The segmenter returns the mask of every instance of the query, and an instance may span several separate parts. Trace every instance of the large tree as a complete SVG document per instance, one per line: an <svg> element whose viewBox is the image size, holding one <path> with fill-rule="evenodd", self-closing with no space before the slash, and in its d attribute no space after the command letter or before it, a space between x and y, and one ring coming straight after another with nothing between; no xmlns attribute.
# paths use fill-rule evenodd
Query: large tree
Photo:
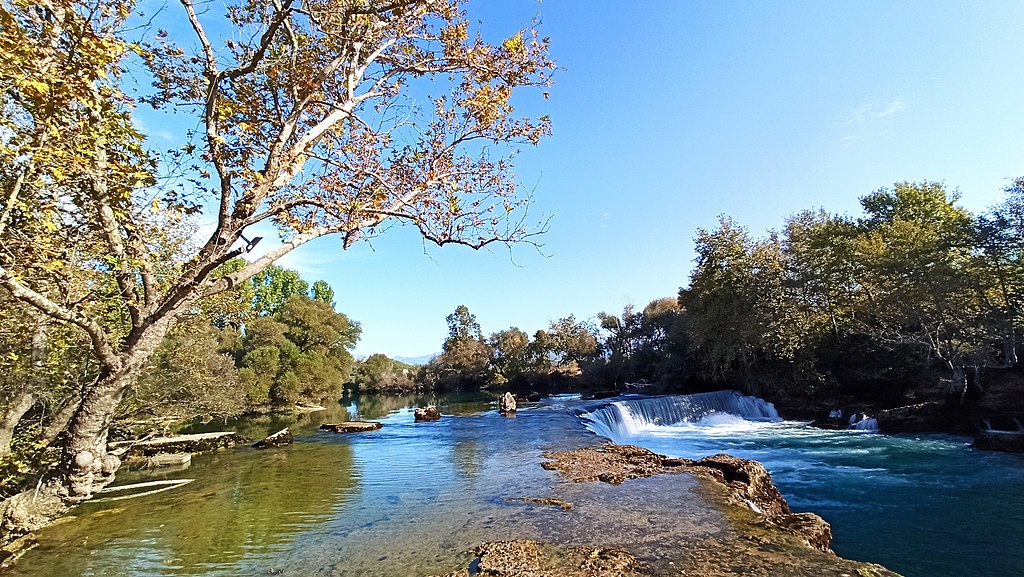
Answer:
<svg viewBox="0 0 1024 577"><path fill-rule="evenodd" d="M318 237L339 234L345 246L399 223L414 227L428 242L475 247L528 240L537 231L526 226L508 160L509 144L535 143L549 132L548 120L517 117L511 102L516 87L546 85L553 65L547 58L547 41L528 28L492 44L472 28L458 0L278 0L266 3L229 2L223 18L189 0L182 0L172 32L158 31L148 45L128 44L123 30L132 23L134 4L125 0L4 0L0 14L0 83L4 99L0 216L0 287L55 323L71 326L87 337L100 370L83 392L69 429L59 471L36 492L9 500L3 511L3 529L10 534L42 525L110 481L120 462L106 451L107 430L123 396L176 320L206 297L235 288L290 251ZM130 117L134 102L139 100L191 118L176 124L200 127L160 166ZM160 235L197 211L214 221L211 233L193 246L170 243ZM249 253L259 240L251 230L264 222L277 227L283 242L228 273L220 266ZM144 96L133 96L121 78L130 64L135 78L149 69L155 89Z"/></svg>

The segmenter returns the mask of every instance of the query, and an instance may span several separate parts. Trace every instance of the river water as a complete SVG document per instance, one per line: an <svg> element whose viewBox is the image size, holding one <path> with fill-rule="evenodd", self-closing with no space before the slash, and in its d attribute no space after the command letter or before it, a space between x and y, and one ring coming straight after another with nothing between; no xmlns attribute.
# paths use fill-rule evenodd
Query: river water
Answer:
<svg viewBox="0 0 1024 577"><path fill-rule="evenodd" d="M117 577L274 575L317 576L428 575L468 566L472 546L489 539L532 538L559 543L618 543L638 552L645 563L656 565L665 551L694 552L711 540L735 539L728 522L701 496L699 484L688 475L662 476L611 486L600 483L566 484L538 466L540 451L593 444L601 436L675 456L694 457L726 452L764 462L794 509L816 511L833 524L835 551L847 557L881 563L909 577L1024 576L1024 457L971 451L965 438L941 436L890 436L842 431L824 431L774 418L762 401L723 393L711 399L664 398L581 401L573 397L558 397L524 407L514 419L499 417L492 399L468 396L347 399L326 411L291 417L271 417L205 425L205 430L233 430L257 439L288 425L298 437L295 445L263 451L243 448L195 457L187 470L119 472L118 484L159 479L193 478L195 482L162 493L120 501L88 502L69 521L40 532L37 545L9 573L20 576L88 576ZM384 428L370 433L338 435L315 430L320 423L361 419L382 421ZM437 423L413 423L412 407L435 401L446 416ZM559 509L507 500L554 497L578 503L570 516ZM635 535L623 535L619 519L643 520Z"/></svg>
<svg viewBox="0 0 1024 577"><path fill-rule="evenodd" d="M830 431L813 428L802 422L783 421L767 402L730 392L685 396L623 399L577 409L591 430L618 443L639 445L674 457L695 458L722 452L762 462L771 473L774 481L795 511L813 511L831 523L834 537L833 548L842 557L879 563L908 577L1001 577L1024 576L1024 456L972 450L969 438L946 435L888 435L859 431Z"/></svg>

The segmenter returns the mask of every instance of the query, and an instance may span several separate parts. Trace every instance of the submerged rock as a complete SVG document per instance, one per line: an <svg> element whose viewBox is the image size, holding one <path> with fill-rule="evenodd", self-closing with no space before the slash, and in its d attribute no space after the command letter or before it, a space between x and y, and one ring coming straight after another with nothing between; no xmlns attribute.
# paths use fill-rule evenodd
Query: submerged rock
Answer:
<svg viewBox="0 0 1024 577"><path fill-rule="evenodd" d="M530 540L510 540L483 543L472 551L476 556L473 573L466 569L450 573L443 577L464 577L472 574L487 577L628 577L648 574L634 556L625 550L607 547L561 547Z"/></svg>
<svg viewBox="0 0 1024 577"><path fill-rule="evenodd" d="M499 413L506 414L515 413L517 409L517 405L515 397L510 392L506 392L499 400Z"/></svg>
<svg viewBox="0 0 1024 577"><path fill-rule="evenodd" d="M438 421L441 417L441 413L435 405L428 405L424 407L417 408L414 413L414 418L416 422L427 421Z"/></svg>
<svg viewBox="0 0 1024 577"><path fill-rule="evenodd" d="M366 432L380 429L383 425L378 422L368 422L361 421L357 422L345 422L333 424L324 424L320 425L319 429L329 431L336 433L347 433Z"/></svg>
<svg viewBox="0 0 1024 577"><path fill-rule="evenodd" d="M190 465L191 461L191 453L161 453L147 458L147 466L155 468L166 467L186 467Z"/></svg>
<svg viewBox="0 0 1024 577"><path fill-rule="evenodd" d="M275 433L252 445L255 448L269 448L282 446L294 443L294 438L288 427Z"/></svg>

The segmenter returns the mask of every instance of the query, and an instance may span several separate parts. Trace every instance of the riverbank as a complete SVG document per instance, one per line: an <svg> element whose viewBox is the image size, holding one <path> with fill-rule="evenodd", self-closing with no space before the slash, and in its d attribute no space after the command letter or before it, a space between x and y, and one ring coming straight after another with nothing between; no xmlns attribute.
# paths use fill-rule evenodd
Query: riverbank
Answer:
<svg viewBox="0 0 1024 577"><path fill-rule="evenodd" d="M725 487L693 475L663 473L614 485L602 482L579 483L541 466L543 452L599 446L603 441L585 429L568 408L572 400L559 398L522 407L513 419L499 416L490 403L437 400L445 416L436 423L414 423L411 408L390 400L338 408L293 425L295 445L262 451L245 448L195 457L187 475L196 481L179 489L137 499L82 505L73 519L38 533L33 547L9 573L22 576L77 575L144 576L270 574L293 575L439 575L465 570L493 542L520 540L546 544L541 550L566 552L583 546L627 551L644 574L716 575L740 572L769 575L772 568L801 567L806 575L840 575L868 567L814 549L794 534L764 525L749 507L731 504ZM383 429L356 435L338 435L314 430L320 420L380 419ZM158 472L125 472L119 484L169 476ZM282 422L272 420L248 428L250 438L272 432ZM569 509L549 504L550 500L573 504Z"/></svg>

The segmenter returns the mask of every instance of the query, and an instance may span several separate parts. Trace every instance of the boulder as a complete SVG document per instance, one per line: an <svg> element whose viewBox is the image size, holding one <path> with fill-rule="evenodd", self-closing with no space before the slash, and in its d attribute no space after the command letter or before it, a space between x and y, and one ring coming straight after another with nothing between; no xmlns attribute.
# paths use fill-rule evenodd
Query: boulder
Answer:
<svg viewBox="0 0 1024 577"><path fill-rule="evenodd" d="M499 400L499 412L502 414L506 414L515 413L517 408L516 398L509 392L506 392Z"/></svg>
<svg viewBox="0 0 1024 577"><path fill-rule="evenodd" d="M971 446L974 449L982 450L1017 453L1024 453L1024 433L1012 432L985 432L976 437Z"/></svg>
<svg viewBox="0 0 1024 577"><path fill-rule="evenodd" d="M252 445L255 448L260 448L258 449L277 447L294 443L294 438L288 427L275 433Z"/></svg>
<svg viewBox="0 0 1024 577"><path fill-rule="evenodd" d="M329 431L336 433L347 433L366 432L376 430L381 428L382 424L378 422L361 422L346 422L331 424L324 424L320 425L319 429Z"/></svg>
<svg viewBox="0 0 1024 577"><path fill-rule="evenodd" d="M438 421L441 417L441 413L435 405L428 405L424 407L417 408L414 413L414 418L416 422L427 421Z"/></svg>

